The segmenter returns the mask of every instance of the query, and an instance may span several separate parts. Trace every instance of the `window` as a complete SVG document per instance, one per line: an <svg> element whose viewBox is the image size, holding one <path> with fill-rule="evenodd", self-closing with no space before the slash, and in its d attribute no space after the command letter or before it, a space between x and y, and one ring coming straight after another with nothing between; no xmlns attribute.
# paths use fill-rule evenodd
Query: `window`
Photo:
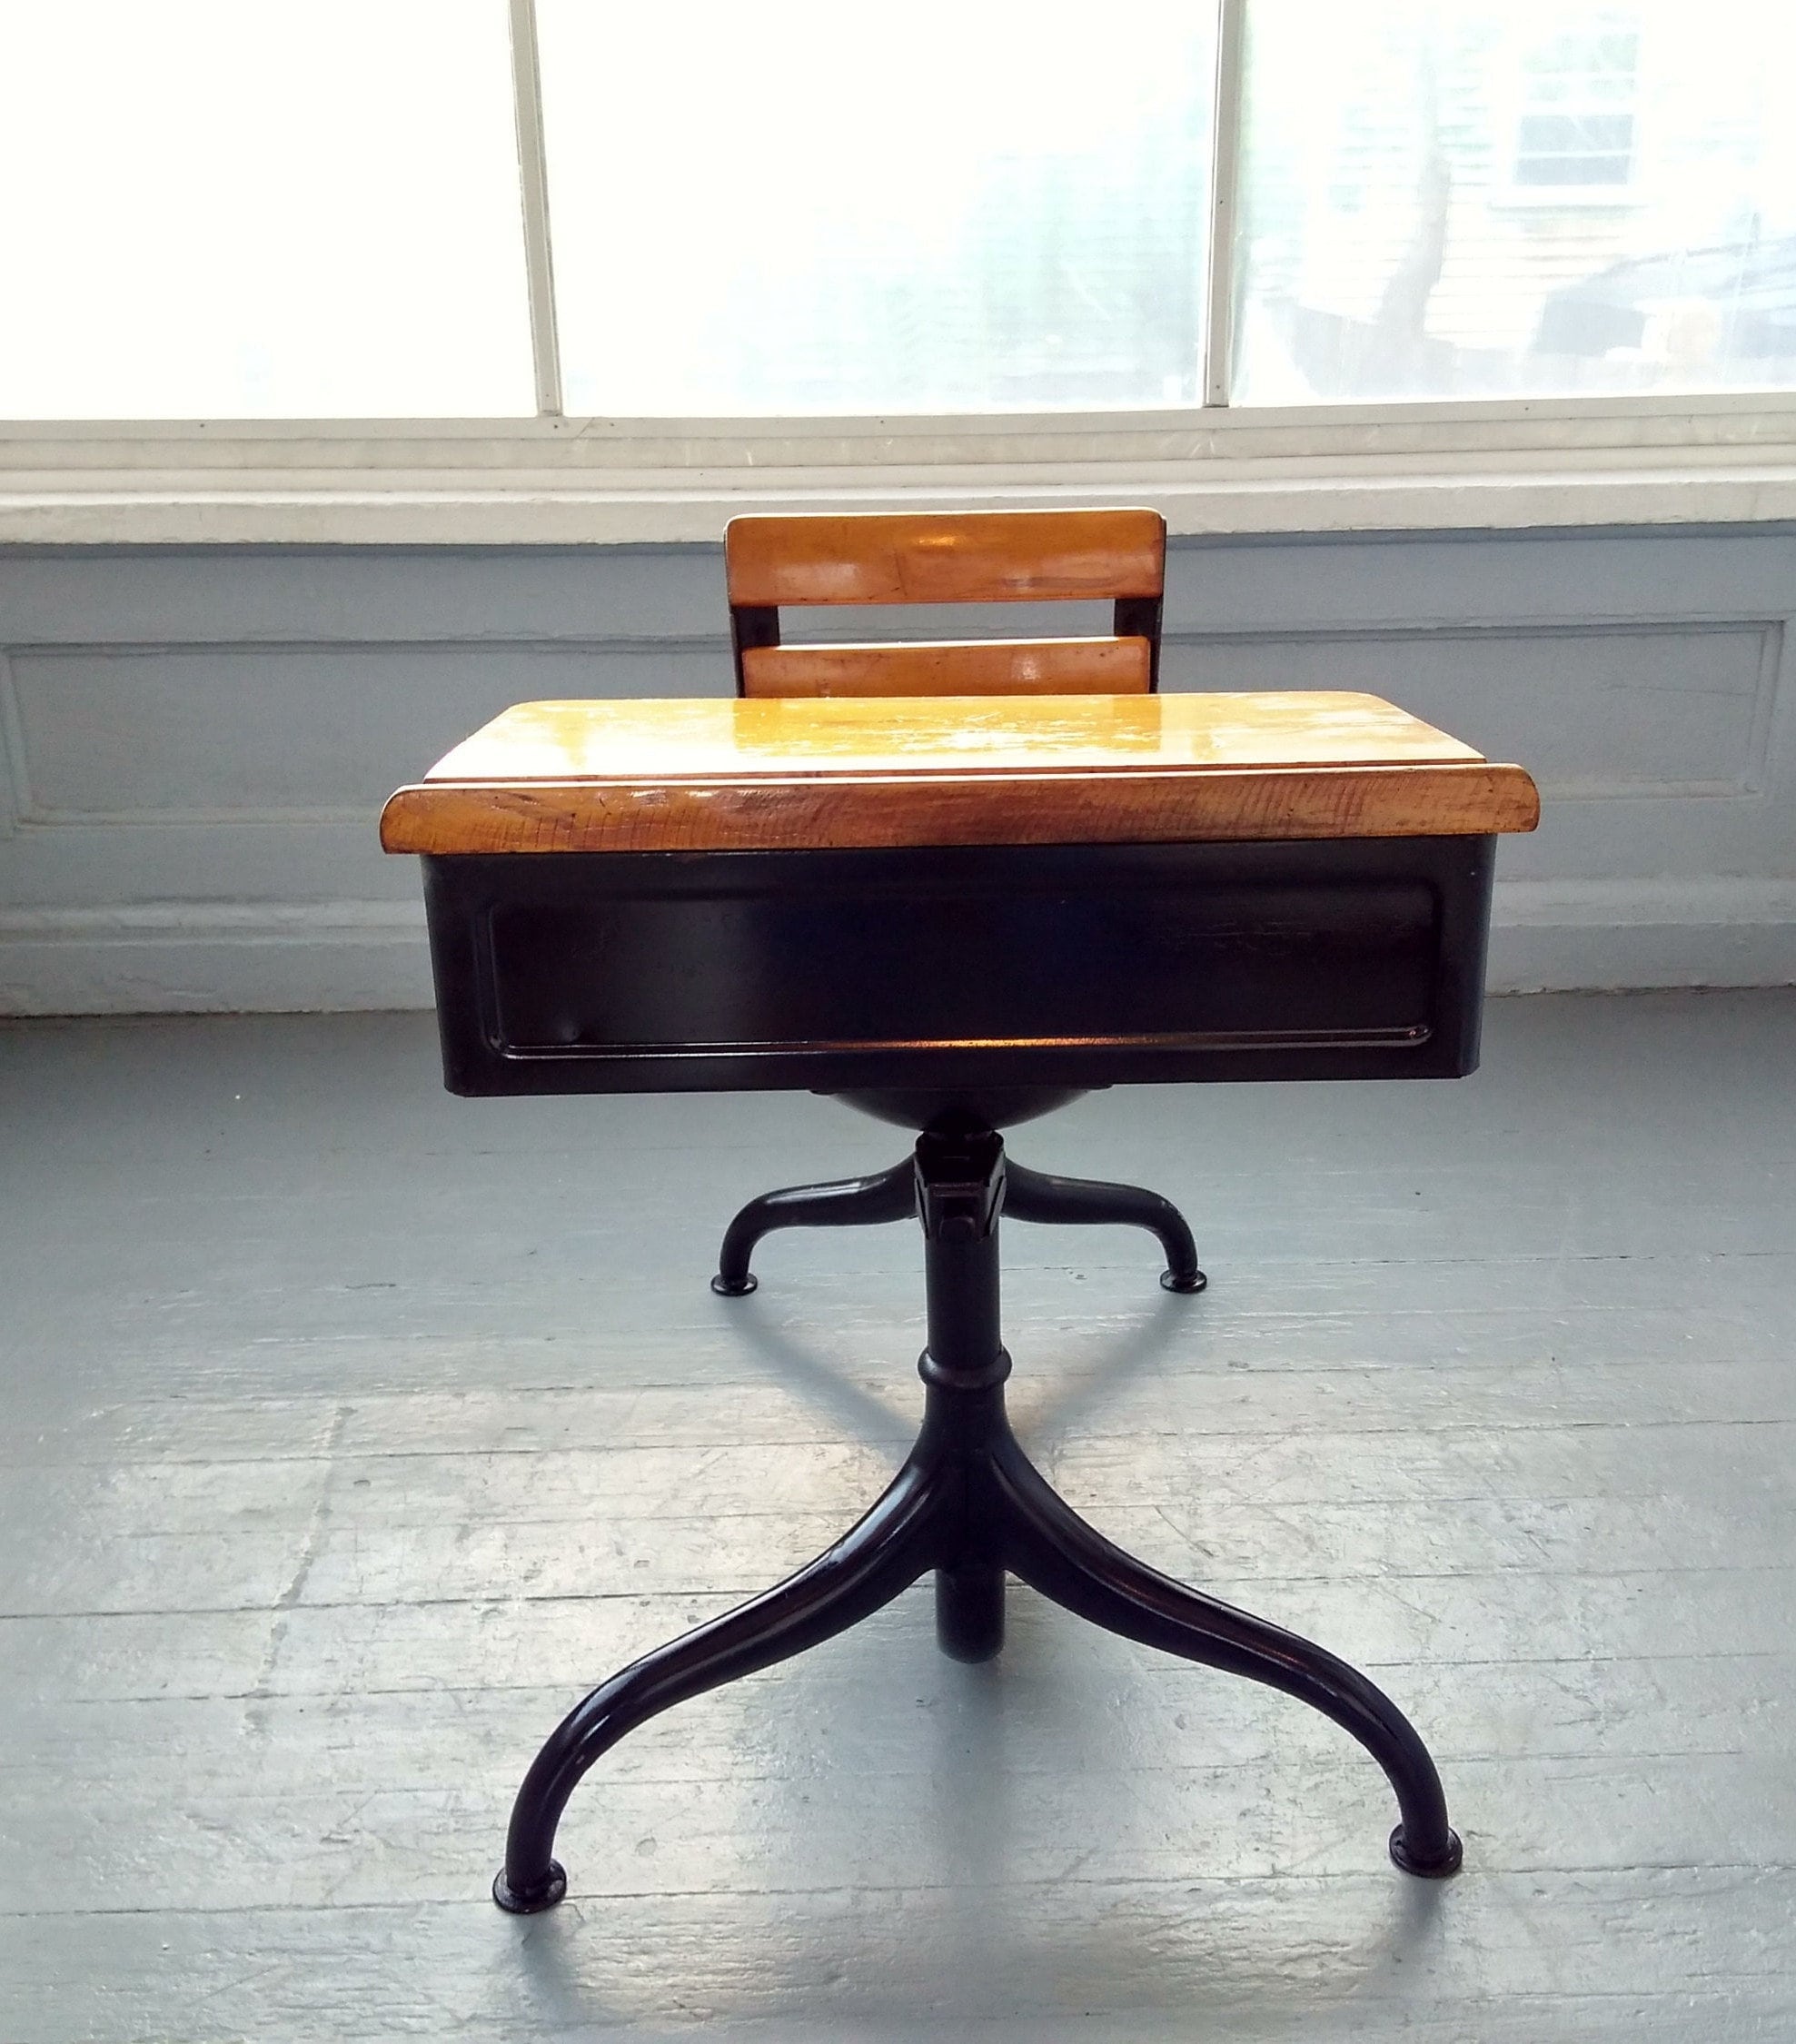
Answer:
<svg viewBox="0 0 1796 2044"><path fill-rule="evenodd" d="M339 417L529 412L535 405L505 12L487 0L0 0L0 416L25 418Z"/></svg>
<svg viewBox="0 0 1796 2044"><path fill-rule="evenodd" d="M607 416L1027 410L1199 402L1215 24L1192 0L1121 0L1099 21L1043 9L1039 0L910 0L900 16L834 0L765 0L745 6L594 6L590 0L537 0L561 374L569 411Z"/></svg>
<svg viewBox="0 0 1796 2044"><path fill-rule="evenodd" d="M1064 14L1028 0L915 0L899 21L829 0L665 0L655 8L539 0L0 0L0 536L106 537L59 507L129 500L159 536L362 537L404 498L416 535L485 537L466 505L525 507L537 537L589 537L582 504L630 498L629 536L709 534L717 494L975 489L987 501L1053 486L1151 497L1203 490L1236 456L1269 517L1280 479L1377 472L1367 463L1682 448L1716 454L1796 440L1796 135L1783 105L1796 65L1796 8L1709 0L1126 0ZM320 509L312 525L150 515L147 501L273 504L283 491Z"/></svg>
<svg viewBox="0 0 1796 2044"><path fill-rule="evenodd" d="M1262 403L1796 388L1796 152L1779 85L1796 56L1796 13L1722 0L1701 7L1659 0L1593 9L1377 0L1334 10L1299 0L1255 0L1251 8L1238 263L1244 286L1234 402Z"/></svg>

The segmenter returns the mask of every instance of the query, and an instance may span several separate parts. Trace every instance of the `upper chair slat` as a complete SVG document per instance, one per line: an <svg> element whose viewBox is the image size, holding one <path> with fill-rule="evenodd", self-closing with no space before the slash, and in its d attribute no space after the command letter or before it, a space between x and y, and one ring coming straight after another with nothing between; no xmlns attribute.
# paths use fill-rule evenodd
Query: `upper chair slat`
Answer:
<svg viewBox="0 0 1796 2044"><path fill-rule="evenodd" d="M1163 593L1166 524L1150 510L1078 510L967 514L750 516L731 520L725 534L729 601L734 606L868 605L1155 598Z"/></svg>

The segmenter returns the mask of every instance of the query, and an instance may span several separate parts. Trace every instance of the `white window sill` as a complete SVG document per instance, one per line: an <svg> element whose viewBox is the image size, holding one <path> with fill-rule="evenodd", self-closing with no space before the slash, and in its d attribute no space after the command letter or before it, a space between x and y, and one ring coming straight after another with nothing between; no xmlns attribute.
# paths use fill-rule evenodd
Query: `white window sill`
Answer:
<svg viewBox="0 0 1796 2044"><path fill-rule="evenodd" d="M716 541L737 512L1144 502L1161 508L1175 534L1345 533L1796 521L1796 397L1722 397L994 418L659 422L573 421L0 426L0 543L35 545L581 545Z"/></svg>

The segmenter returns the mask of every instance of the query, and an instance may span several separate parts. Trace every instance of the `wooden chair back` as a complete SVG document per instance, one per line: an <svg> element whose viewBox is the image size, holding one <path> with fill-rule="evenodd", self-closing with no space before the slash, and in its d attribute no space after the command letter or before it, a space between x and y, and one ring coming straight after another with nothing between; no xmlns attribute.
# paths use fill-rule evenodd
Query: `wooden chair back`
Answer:
<svg viewBox="0 0 1796 2044"><path fill-rule="evenodd" d="M939 514L748 516L732 519L726 530L726 571L738 691L743 697L1142 693L1157 688L1166 541L1165 521L1153 510L1124 509ZM1096 600L1114 602L1111 637L783 645L779 611L793 607Z"/></svg>

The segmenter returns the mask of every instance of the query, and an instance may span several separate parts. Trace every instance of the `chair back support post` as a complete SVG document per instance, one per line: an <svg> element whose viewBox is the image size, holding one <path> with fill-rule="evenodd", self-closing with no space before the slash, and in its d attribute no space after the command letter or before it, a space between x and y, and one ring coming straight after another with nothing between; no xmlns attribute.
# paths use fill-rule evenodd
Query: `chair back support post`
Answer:
<svg viewBox="0 0 1796 2044"><path fill-rule="evenodd" d="M745 696L747 691L743 655L748 651L779 646L780 639L779 610L773 606L731 604L730 610L732 652L738 697Z"/></svg>
<svg viewBox="0 0 1796 2044"><path fill-rule="evenodd" d="M1118 598L1115 603L1113 630L1117 638L1141 638L1146 640L1149 647L1149 666L1148 692L1156 692L1158 688L1163 607L1163 596Z"/></svg>

